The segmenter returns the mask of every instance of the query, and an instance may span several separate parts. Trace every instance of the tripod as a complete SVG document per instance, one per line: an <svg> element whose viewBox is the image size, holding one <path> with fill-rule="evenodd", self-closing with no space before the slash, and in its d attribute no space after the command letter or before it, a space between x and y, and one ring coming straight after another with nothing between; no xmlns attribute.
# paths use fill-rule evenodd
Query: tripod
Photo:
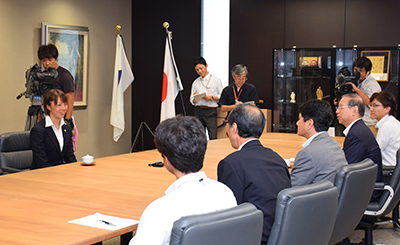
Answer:
<svg viewBox="0 0 400 245"><path fill-rule="evenodd" d="M44 111L43 113L42 107L43 99L41 95L35 95L31 96L31 105L28 109L27 118L25 127L25 131L29 131L35 126L37 122L44 118Z"/></svg>
<svg viewBox="0 0 400 245"><path fill-rule="evenodd" d="M38 121L39 118L39 120L43 119L43 111L40 105L31 105L28 109L27 118L25 127L25 131L29 131L35 126Z"/></svg>
<svg viewBox="0 0 400 245"><path fill-rule="evenodd" d="M142 121L139 128L134 140L134 142L133 143L130 151L131 153L136 145L139 135L139 133L141 134L142 142L142 147L144 144L143 140L144 142L143 129L143 125L145 126L152 135L154 137L155 137L154 133L152 131L147 124L147 123Z"/></svg>

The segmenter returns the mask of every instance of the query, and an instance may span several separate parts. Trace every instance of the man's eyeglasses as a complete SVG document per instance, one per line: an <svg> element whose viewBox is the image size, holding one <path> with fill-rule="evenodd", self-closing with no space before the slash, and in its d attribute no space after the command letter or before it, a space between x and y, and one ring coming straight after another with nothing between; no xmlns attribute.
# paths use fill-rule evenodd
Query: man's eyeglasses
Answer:
<svg viewBox="0 0 400 245"><path fill-rule="evenodd" d="M372 107L373 108L381 106L382 106L384 105L376 104L370 104L369 107L371 108Z"/></svg>
<svg viewBox="0 0 400 245"><path fill-rule="evenodd" d="M338 109L349 108L351 108L351 106L339 106Z"/></svg>

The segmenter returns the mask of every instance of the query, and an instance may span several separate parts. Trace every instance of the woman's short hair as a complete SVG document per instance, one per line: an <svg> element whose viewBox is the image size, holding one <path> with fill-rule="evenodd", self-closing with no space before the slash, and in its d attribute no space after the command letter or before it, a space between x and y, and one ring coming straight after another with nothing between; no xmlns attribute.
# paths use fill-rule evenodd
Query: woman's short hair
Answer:
<svg viewBox="0 0 400 245"><path fill-rule="evenodd" d="M374 93L370 98L370 100L371 104L374 99L378 100L382 104L384 108L390 107L391 108L389 114L391 115L395 115L395 112L397 108L396 99L394 95L390 92L386 90L383 91L378 93Z"/></svg>
<svg viewBox="0 0 400 245"><path fill-rule="evenodd" d="M45 112L46 115L50 115L48 114L50 113L47 107L47 105L51 106L51 102L54 101L54 103L57 103L58 99L59 98L60 98L62 102L67 103L67 97L65 94L65 93L58 89L51 89L45 94L43 102L43 105Z"/></svg>

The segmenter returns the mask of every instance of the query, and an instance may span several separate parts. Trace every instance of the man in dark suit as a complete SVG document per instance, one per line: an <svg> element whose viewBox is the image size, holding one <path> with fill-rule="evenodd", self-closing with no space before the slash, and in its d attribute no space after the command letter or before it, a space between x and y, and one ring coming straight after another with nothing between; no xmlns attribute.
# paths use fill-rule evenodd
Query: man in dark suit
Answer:
<svg viewBox="0 0 400 245"><path fill-rule="evenodd" d="M218 169L218 180L230 187L234 194L238 204L249 202L253 204L263 212L264 220L262 240L262 244L267 244L275 214L276 199L279 192L283 189L291 187L290 177L288 169L283 159L276 153L270 149L263 147L258 139L262 134L265 124L265 118L260 109L253 105L247 104L237 104L227 118L226 130L230 140L232 147L238 150L219 162Z"/></svg>
<svg viewBox="0 0 400 245"><path fill-rule="evenodd" d="M365 109L361 97L356 94L347 94L342 97L336 112L339 123L343 124L346 128L343 132L346 136L343 146L343 150L345 154L347 162L350 164L359 162L367 158L371 159L374 163L378 165L378 170L376 182L383 182L382 171L382 161L380 148L372 132L365 124L362 119ZM380 196L380 192L374 192L372 200L376 200Z"/></svg>

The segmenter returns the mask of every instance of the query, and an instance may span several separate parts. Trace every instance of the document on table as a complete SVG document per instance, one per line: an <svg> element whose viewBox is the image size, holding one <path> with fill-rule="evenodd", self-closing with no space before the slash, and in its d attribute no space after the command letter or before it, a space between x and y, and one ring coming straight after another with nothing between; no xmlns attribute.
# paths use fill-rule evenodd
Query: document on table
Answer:
<svg viewBox="0 0 400 245"><path fill-rule="evenodd" d="M194 95L194 100L195 98L196 103L204 99L201 98L207 95L206 94L205 92L202 93Z"/></svg>
<svg viewBox="0 0 400 245"><path fill-rule="evenodd" d="M125 218L121 218L113 216L105 215L98 213L96 213L92 215L70 221L67 222L70 223L82 225L99 228L113 231L133 225L137 224L140 222L137 220L129 219Z"/></svg>

